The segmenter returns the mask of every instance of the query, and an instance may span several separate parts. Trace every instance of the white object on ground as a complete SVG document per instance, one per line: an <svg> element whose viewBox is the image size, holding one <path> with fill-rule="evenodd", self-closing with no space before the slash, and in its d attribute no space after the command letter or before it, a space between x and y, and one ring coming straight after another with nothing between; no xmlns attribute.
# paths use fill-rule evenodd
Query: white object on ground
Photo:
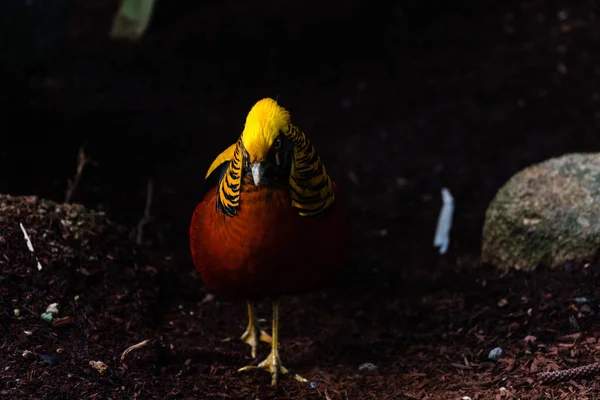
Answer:
<svg viewBox="0 0 600 400"><path fill-rule="evenodd" d="M46 313L57 314L58 314L58 303L53 303L49 305L46 310Z"/></svg>
<svg viewBox="0 0 600 400"><path fill-rule="evenodd" d="M434 247L440 247L439 254L445 254L448 248L450 239L449 238L449 234L452 224L452 220L454 209L454 200L450 192L447 188L442 188L441 192L443 204L439 216L434 241Z"/></svg>
<svg viewBox="0 0 600 400"><path fill-rule="evenodd" d="M24 235L24 237L26 241L28 249L33 253L36 259L37 263L37 267L40 272L42 270L42 266L37 257L35 254L33 246L31 241L22 223L20 223L20 227Z"/></svg>

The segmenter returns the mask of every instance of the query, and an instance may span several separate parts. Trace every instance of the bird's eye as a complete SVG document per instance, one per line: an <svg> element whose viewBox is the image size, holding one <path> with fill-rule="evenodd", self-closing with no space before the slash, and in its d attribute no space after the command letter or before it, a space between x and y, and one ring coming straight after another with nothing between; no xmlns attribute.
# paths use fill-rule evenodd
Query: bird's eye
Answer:
<svg viewBox="0 0 600 400"><path fill-rule="evenodd" d="M274 142L273 146L275 150L278 150L281 146L281 139L278 137L277 137Z"/></svg>

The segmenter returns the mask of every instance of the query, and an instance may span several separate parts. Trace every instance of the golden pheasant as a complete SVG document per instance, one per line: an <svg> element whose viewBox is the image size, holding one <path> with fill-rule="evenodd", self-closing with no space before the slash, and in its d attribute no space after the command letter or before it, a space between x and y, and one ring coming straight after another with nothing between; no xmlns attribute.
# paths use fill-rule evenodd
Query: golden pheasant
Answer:
<svg viewBox="0 0 600 400"><path fill-rule="evenodd" d="M272 385L277 385L278 376L290 373L281 363L278 350L279 340L279 299L281 295L298 294L318 290L332 280L345 260L347 241L347 227L337 188L307 137L296 127L290 123L290 114L273 99L267 98L257 102L248 113L243 131L238 140L214 160L206 175L209 190L194 211L190 228L190 245L193 261L204 282L215 291L226 296L247 300L249 323L240 339L251 346L251 354L254 359L259 341L271 343L271 354L257 366L245 366L241 371L262 367L272 374ZM272 337L260 329L255 312L254 302L265 298L273 300ZM303 377L295 375L296 380L307 382Z"/></svg>

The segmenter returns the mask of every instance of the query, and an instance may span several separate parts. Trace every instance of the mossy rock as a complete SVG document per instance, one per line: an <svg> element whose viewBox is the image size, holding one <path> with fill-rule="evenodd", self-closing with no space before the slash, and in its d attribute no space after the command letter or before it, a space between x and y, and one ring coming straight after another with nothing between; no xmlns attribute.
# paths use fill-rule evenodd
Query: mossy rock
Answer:
<svg viewBox="0 0 600 400"><path fill-rule="evenodd" d="M562 265L566 262L583 262L595 260L600 248L600 153L575 153L551 159L524 169L512 177L498 192L486 211L482 242L482 262L503 269L512 268L529 271L540 265L548 266L552 268Z"/></svg>

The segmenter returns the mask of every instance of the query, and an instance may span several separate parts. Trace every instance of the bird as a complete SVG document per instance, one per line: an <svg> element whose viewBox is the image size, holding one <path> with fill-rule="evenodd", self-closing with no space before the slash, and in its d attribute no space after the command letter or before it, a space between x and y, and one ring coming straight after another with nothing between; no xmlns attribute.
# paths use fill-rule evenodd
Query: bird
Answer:
<svg viewBox="0 0 600 400"><path fill-rule="evenodd" d="M339 189L330 176L312 144L304 133L292 123L290 113L275 100L267 97L256 102L248 112L242 132L237 141L215 158L205 175L205 196L195 207L190 224L190 249L193 262L204 283L219 295L248 302L248 325L240 339L251 347L251 355L254 360L259 342L271 343L271 350L267 358L256 366L250 365L240 368L238 372L262 368L271 374L271 385L276 386L280 376L292 376L300 382L308 382L305 378L291 372L282 364L279 352L279 312L281 297L318 291L334 281L347 260L348 246L348 215L344 207ZM255 302L269 299L272 303L272 337L260 327L256 313Z"/></svg>

